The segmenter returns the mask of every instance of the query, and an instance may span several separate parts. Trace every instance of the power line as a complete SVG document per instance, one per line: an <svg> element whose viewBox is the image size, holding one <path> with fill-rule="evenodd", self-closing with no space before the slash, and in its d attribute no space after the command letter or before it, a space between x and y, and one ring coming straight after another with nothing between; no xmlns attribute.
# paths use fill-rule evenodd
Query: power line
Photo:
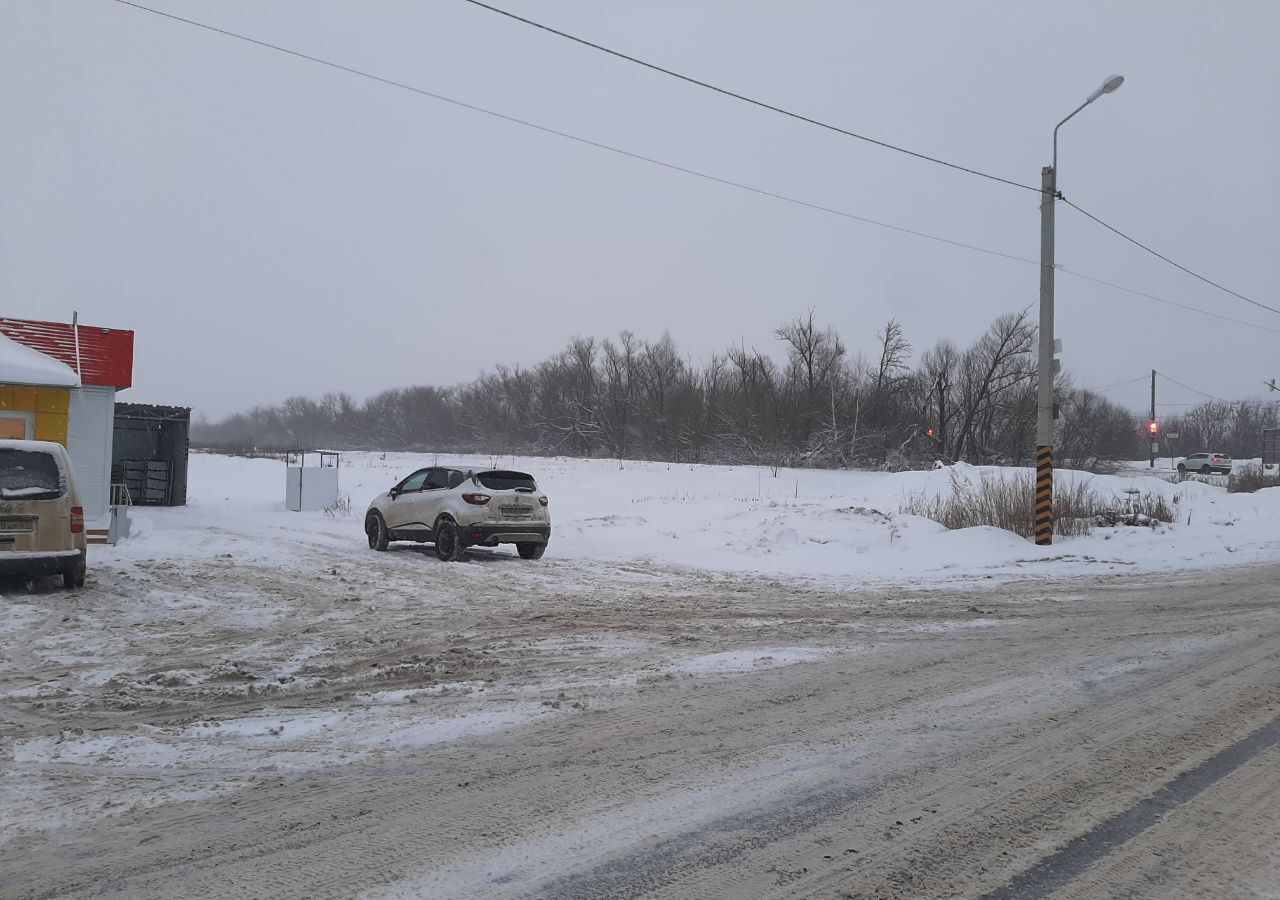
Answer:
<svg viewBox="0 0 1280 900"><path fill-rule="evenodd" d="M753 186L675 164L545 126L335 62L143 5L129 0L114 0L120 4L328 67L390 86L602 150L770 198L894 231L1009 260L1039 266L1039 261L892 224Z"/></svg>
<svg viewBox="0 0 1280 900"><path fill-rule="evenodd" d="M462 0L474 6L651 70L767 110L850 137L936 164L1012 186L1041 193L1040 188L1007 179L924 154L842 128L689 76L558 29L479 0ZM1059 194L1059 199L1093 221L1129 242L1189 275L1232 296L1266 310L1280 314L1280 310L1241 294L1184 266L1088 212Z"/></svg>
<svg viewBox="0 0 1280 900"><path fill-rule="evenodd" d="M1162 373L1158 372L1158 376L1170 382L1194 393L1212 400L1225 403L1230 402L1216 396L1191 387Z"/></svg>
<svg viewBox="0 0 1280 900"><path fill-rule="evenodd" d="M1091 389L1096 393L1104 393L1125 386L1148 380L1150 375L1143 375L1135 378L1113 384L1105 387Z"/></svg>
<svg viewBox="0 0 1280 900"><path fill-rule="evenodd" d="M1181 303L1176 301L1079 272L1061 266L1057 269L1064 274L1109 287L1113 289L1128 293L1179 308L1248 327L1252 329L1267 331L1280 334L1280 329L1260 325Z"/></svg>
<svg viewBox="0 0 1280 900"><path fill-rule="evenodd" d="M474 6L522 23L651 70L717 93L833 132L916 158L1014 187L1041 193L1042 189L947 161L864 135L739 93L692 77L599 44L478 0L463 0Z"/></svg>
<svg viewBox="0 0 1280 900"><path fill-rule="evenodd" d="M628 158L805 208L970 251L1039 267L1039 261L870 218L703 172L545 126L368 72L201 22L152 8L130 0L114 0L119 4L347 73L541 132ZM1059 267L1063 273L1158 302L1255 329L1280 333L1280 329L1270 328L1219 314L1068 269Z"/></svg>
<svg viewBox="0 0 1280 900"><path fill-rule="evenodd" d="M1228 288L1196 272L1164 255L1083 209L1073 202L1063 197L1062 201L1096 223L1127 241L1185 273L1230 295L1258 307L1280 315L1280 309L1262 303Z"/></svg>

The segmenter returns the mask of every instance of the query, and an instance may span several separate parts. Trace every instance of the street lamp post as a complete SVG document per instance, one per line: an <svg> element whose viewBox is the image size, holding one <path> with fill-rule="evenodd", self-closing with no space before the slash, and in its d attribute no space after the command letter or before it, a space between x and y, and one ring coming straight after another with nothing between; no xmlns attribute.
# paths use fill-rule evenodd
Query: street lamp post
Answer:
<svg viewBox="0 0 1280 900"><path fill-rule="evenodd" d="M1054 221L1057 196L1057 135L1061 126L1098 98L1119 88L1124 80L1123 76L1113 74L1078 107L1056 125L1053 134L1053 164L1042 171L1040 301L1035 502L1034 539L1037 544L1048 545L1052 543L1053 523L1053 469L1052 450L1054 434L1054 268L1055 264Z"/></svg>

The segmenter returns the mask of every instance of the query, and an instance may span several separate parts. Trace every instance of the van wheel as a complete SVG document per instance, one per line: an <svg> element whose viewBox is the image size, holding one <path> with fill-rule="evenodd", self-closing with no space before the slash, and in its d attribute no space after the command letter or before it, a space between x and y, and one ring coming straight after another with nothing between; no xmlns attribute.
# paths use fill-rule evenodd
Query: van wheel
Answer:
<svg viewBox="0 0 1280 900"><path fill-rule="evenodd" d="M434 529L434 541L437 554L441 560L452 562L460 561L464 558L465 546L456 524L450 519L439 519Z"/></svg>
<svg viewBox="0 0 1280 900"><path fill-rule="evenodd" d="M368 516L365 526L370 549L377 551L386 551L388 544L388 533L386 525L380 513L375 511Z"/></svg>
<svg viewBox="0 0 1280 900"><path fill-rule="evenodd" d="M83 554L77 565L73 570L63 574L63 584L64 588L70 590L84 587L86 579L86 564Z"/></svg>
<svg viewBox="0 0 1280 900"><path fill-rule="evenodd" d="M536 560L541 558L546 550L546 543L524 542L517 542L516 548L520 558L527 560Z"/></svg>

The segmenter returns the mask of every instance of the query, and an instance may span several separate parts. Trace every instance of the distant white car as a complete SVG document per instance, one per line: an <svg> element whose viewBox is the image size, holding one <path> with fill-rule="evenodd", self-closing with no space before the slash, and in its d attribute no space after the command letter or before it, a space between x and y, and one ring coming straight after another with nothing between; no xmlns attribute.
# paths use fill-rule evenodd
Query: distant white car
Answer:
<svg viewBox="0 0 1280 900"><path fill-rule="evenodd" d="M548 497L540 491L532 475L508 470L477 470L460 467L436 466L418 470L370 502L364 523L370 549L382 551L393 541L432 542L441 560L460 561L469 546L493 547L504 543L513 543L522 559L538 559L544 554L551 532Z"/></svg>
<svg viewBox="0 0 1280 900"><path fill-rule="evenodd" d="M1233 463L1232 458L1226 454L1201 452L1188 456L1178 462L1177 469L1180 473L1192 472L1202 474L1218 473L1223 474L1231 474Z"/></svg>

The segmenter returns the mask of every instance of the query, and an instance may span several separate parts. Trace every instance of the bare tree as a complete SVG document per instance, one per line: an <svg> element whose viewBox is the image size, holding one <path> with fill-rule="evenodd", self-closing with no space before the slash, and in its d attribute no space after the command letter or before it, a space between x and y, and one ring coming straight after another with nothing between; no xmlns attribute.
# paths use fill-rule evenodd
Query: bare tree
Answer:
<svg viewBox="0 0 1280 900"><path fill-rule="evenodd" d="M895 379L907 370L912 348L900 323L894 319L890 319L882 330L876 334L880 347L879 362L877 367L875 383L875 390L878 395L891 386Z"/></svg>
<svg viewBox="0 0 1280 900"><path fill-rule="evenodd" d="M1000 408L1009 393L1032 377L1029 355L1035 330L1027 321L1025 313L1001 316L965 355L961 368L960 412L958 429L954 431L949 456L953 459L963 459L967 449L979 458L987 458L999 412L1008 413L1008 407Z"/></svg>

